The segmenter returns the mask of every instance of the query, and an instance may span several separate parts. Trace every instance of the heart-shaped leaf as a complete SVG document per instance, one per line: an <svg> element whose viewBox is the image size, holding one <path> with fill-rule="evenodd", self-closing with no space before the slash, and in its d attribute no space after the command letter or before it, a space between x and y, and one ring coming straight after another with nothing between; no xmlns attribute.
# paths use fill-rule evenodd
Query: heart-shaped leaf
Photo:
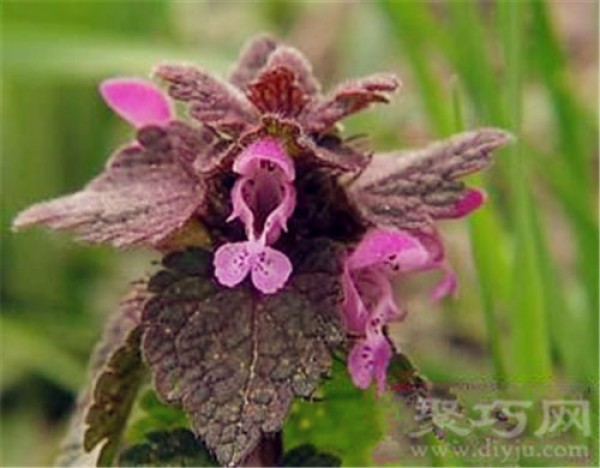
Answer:
<svg viewBox="0 0 600 468"><path fill-rule="evenodd" d="M246 283L232 290L218 285L213 278L211 253L197 248L169 255L163 262L166 268L150 279L149 288L154 295L143 312L143 353L152 373L156 389L165 400L180 404L189 417L194 431L222 464L235 465L243 461L257 445L263 434L279 431L293 398L310 396L331 367L331 349L339 345L343 338L337 309L341 294L338 252L332 243L325 241L308 241L289 250L294 266L294 274L284 289L273 295L262 295Z"/></svg>

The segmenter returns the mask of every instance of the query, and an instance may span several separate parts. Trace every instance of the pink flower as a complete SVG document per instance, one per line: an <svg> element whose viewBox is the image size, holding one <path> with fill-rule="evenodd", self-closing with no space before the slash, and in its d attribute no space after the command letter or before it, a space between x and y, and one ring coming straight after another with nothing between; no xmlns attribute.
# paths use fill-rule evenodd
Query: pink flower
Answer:
<svg viewBox="0 0 600 468"><path fill-rule="evenodd" d="M216 252L214 257L215 275L221 284L228 287L236 287L249 273L255 287L265 294L272 294L279 290L287 281L292 271L292 264L286 255L281 252L256 241L249 240L240 242L223 244Z"/></svg>
<svg viewBox="0 0 600 468"><path fill-rule="evenodd" d="M292 272L292 265L286 255L270 247L287 228L287 221L294 211L296 203L296 192L293 183L295 176L295 169L292 161L287 155L278 141L272 138L264 138L255 142L246 148L236 159L232 169L241 176L237 179L231 192L233 211L227 220L232 221L238 218L244 225L248 241L223 244L216 252L214 261L216 277L221 284L230 287L236 286L250 273L253 284L263 293L271 294L282 288Z"/></svg>
<svg viewBox="0 0 600 468"><path fill-rule="evenodd" d="M157 86L150 82L135 78L114 78L103 81L100 86L100 92L107 105L117 114L137 129L147 125L164 126L174 118L173 108L166 96Z"/></svg>
<svg viewBox="0 0 600 468"><path fill-rule="evenodd" d="M351 351L348 360L349 371L355 386L366 389L375 378L380 393L385 391L387 366L392 354L392 347L384 332L385 325L391 321L403 319L405 313L395 302L390 280L393 276L436 268L442 268L447 270L446 278L435 288L435 297L438 298L453 291L455 286L454 275L445 265L440 252L429 248L415 236L405 231L381 229L373 229L366 234L351 254L346 258L343 280L344 295L343 316L348 333L360 336Z"/></svg>

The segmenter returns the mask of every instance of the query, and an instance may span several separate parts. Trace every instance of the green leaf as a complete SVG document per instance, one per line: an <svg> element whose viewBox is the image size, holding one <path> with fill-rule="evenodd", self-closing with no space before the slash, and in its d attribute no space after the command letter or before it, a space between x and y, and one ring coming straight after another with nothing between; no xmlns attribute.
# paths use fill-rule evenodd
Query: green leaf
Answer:
<svg viewBox="0 0 600 468"><path fill-rule="evenodd" d="M336 361L331 378L320 388L318 399L294 402L290 416L284 427L284 442L287 447L294 447L301 444L312 444L318 448L341 458L343 466L368 466L372 464L371 453L383 435L382 418L373 392L360 390L353 385L344 365Z"/></svg>
<svg viewBox="0 0 600 468"><path fill-rule="evenodd" d="M232 289L218 286L212 275L212 253L196 248L168 255L163 262L166 268L150 279L149 287L154 296L148 303L143 314L143 354L150 367L156 388L163 399L181 405L190 418L193 429L222 464L235 465L244 460L258 444L263 434L279 431L294 396L310 397L331 366L330 349L340 344L342 338L337 307L340 297L338 252L331 242L308 241L291 248L294 274L284 289L273 295L261 295L248 283Z"/></svg>
<svg viewBox="0 0 600 468"><path fill-rule="evenodd" d="M166 404L159 400L154 390L148 389L141 393L141 397L137 400L136 405L132 411L131 421L125 435L126 440L132 444L138 444L143 442L147 433L158 431L167 431L182 427L188 427L189 423L187 417L180 407L173 405Z"/></svg>
<svg viewBox="0 0 600 468"><path fill-rule="evenodd" d="M2 345L2 381L0 388L5 388L16 381L28 371L33 371L66 389L75 390L81 385L85 372L85 367L78 362L74 357L63 349L57 341L51 339L47 336L34 328L33 323L26 323L24 319L11 316L6 309L0 318L0 341ZM49 361L53 365L48 365Z"/></svg>
<svg viewBox="0 0 600 468"><path fill-rule="evenodd" d="M204 445L196 439L193 433L186 429L180 428L172 431L158 431L147 434L147 443L135 445L123 451L119 458L119 466L144 466L209 467L218 466Z"/></svg>
<svg viewBox="0 0 600 468"><path fill-rule="evenodd" d="M146 371L141 360L140 349L141 330L139 324L142 307L146 299L145 289L143 285L136 285L128 297L122 302L119 310L109 321L101 341L96 348L90 362L90 383L81 393L58 459L57 464L63 466L106 466L112 463L134 400Z"/></svg>

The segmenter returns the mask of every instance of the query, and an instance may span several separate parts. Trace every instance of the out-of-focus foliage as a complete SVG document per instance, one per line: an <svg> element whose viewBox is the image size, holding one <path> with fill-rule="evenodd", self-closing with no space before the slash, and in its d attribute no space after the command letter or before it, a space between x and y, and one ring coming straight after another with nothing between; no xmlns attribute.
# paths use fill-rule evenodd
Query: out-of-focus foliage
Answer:
<svg viewBox="0 0 600 468"><path fill-rule="evenodd" d="M99 172L110 150L129 138L129 129L102 104L95 89L99 80L114 75L148 75L154 64L163 60L189 60L216 72L225 72L243 41L258 32L268 30L305 51L325 83L384 69L396 72L404 81L404 93L389 106L352 119L347 125L349 132L370 133L372 146L382 150L422 144L430 138L481 125L499 125L516 133L519 143L499 156L495 168L476 182L486 186L490 201L473 219L469 230L447 229L450 253L462 283L460 299L439 305L421 302L424 285L400 285L421 292L408 299L409 319L392 330L393 336L431 382L456 384L489 381L511 390L519 382L525 396L539 395L545 387L558 399L576 390L592 396L592 428L597 432L598 336L598 222L597 218L598 66L597 4L593 2L524 2L410 2L387 0L368 2L183 2L162 0L115 2L26 1L8 0L1 3L2 64L1 277L1 465L43 465L53 461L78 389L85 379L86 363L101 324L116 307L130 280L142 276L152 255L144 252L115 253L105 248L78 246L65 236L38 231L12 234L9 225L16 212L33 202L73 191ZM430 456L416 461L424 464L467 463L449 456ZM322 422L323 437L333 437L337 424L333 416ZM522 459L520 464L564 464L564 460ZM578 441L595 448L598 433ZM395 445L385 444L384 452L393 457ZM324 406L312 403L315 414Z"/></svg>

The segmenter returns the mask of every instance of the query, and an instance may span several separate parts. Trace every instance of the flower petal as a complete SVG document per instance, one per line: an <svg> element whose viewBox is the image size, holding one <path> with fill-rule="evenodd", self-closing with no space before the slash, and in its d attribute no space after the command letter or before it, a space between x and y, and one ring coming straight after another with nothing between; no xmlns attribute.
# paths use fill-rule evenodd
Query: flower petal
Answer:
<svg viewBox="0 0 600 468"><path fill-rule="evenodd" d="M171 104L162 91L151 82L134 78L115 78L103 81L100 86L100 92L107 105L117 114L132 125L137 128L147 125L155 125L164 126L175 117Z"/></svg>
<svg viewBox="0 0 600 468"><path fill-rule="evenodd" d="M364 331L368 317L368 312L365 307L361 297L358 291L353 278L346 267L342 275L342 285L344 296L344 301L342 307L342 317L347 331L357 333L361 333Z"/></svg>
<svg viewBox="0 0 600 468"><path fill-rule="evenodd" d="M444 273L444 277L434 288L431 294L432 299L437 301L449 295L456 295L457 287L457 280L456 275L452 269L444 262L440 267Z"/></svg>
<svg viewBox="0 0 600 468"><path fill-rule="evenodd" d="M382 394L386 388L386 374L388 365L392 355L391 347L386 338L382 337L377 339L368 339L359 341L353 348L348 357L348 369L354 385L362 389L367 389L375 377L379 394Z"/></svg>
<svg viewBox="0 0 600 468"><path fill-rule="evenodd" d="M296 191L294 186L289 183L283 182L280 184L281 198L279 204L268 216L263 227L263 231L260 236L266 243L270 245L276 242L281 234L282 231L287 231L287 221L294 212L296 204Z"/></svg>
<svg viewBox="0 0 600 468"><path fill-rule="evenodd" d="M468 189L458 201L454 205L453 210L445 217L452 218L460 218L466 216L477 209L485 203L486 197L485 192L479 189Z"/></svg>
<svg viewBox="0 0 600 468"><path fill-rule="evenodd" d="M254 194L254 189L255 181L248 177L241 177L236 180L231 191L231 198L233 209L227 220L229 222L239 218L244 225L246 234L248 238L256 238L254 227L255 217L250 205L255 197Z"/></svg>
<svg viewBox="0 0 600 468"><path fill-rule="evenodd" d="M264 138L254 142L245 149L236 159L233 166L234 172L243 175L251 175L256 171L262 168L266 170L273 170L278 167L281 170L288 181L293 181L295 177L295 170L293 161L286 153L282 145L277 139L271 138Z"/></svg>
<svg viewBox="0 0 600 468"><path fill-rule="evenodd" d="M419 240L406 232L382 229L373 229L366 234L348 259L348 265L351 271L377 265L387 265L396 273L413 271L426 265L430 258L429 253Z"/></svg>
<svg viewBox="0 0 600 468"><path fill-rule="evenodd" d="M255 176L242 176L235 183L231 193L233 209L228 221L239 218L245 227L246 234L249 239L259 239L262 243L270 245L277 241L282 231L287 230L287 221L294 211L296 204L296 194L295 187L277 174L259 173Z"/></svg>
<svg viewBox="0 0 600 468"><path fill-rule="evenodd" d="M252 280L255 287L265 294L273 294L284 286L288 279L293 269L291 262L285 254L270 247L265 246L262 252L257 253L252 267Z"/></svg>
<svg viewBox="0 0 600 468"><path fill-rule="evenodd" d="M215 269L215 275L220 284L229 287L233 287L242 282L249 272L253 262L254 253L250 241L243 241L245 242L229 243L225 244L218 248L215 254L213 262Z"/></svg>

